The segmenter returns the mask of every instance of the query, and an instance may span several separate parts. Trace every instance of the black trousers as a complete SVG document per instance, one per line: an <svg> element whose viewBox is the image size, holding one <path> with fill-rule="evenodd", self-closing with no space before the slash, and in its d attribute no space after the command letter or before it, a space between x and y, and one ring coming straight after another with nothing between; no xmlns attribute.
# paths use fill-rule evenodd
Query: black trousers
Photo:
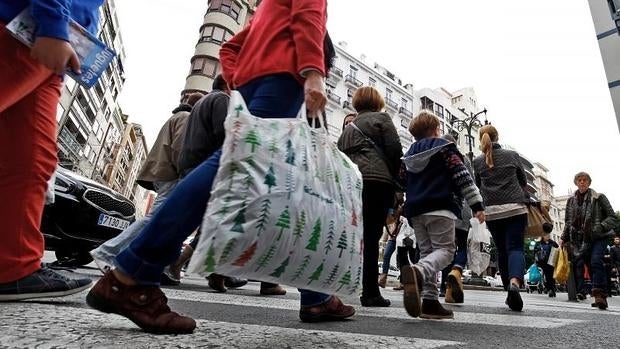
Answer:
<svg viewBox="0 0 620 349"><path fill-rule="evenodd" d="M394 205L394 199L395 191L392 185L387 183L375 181L364 181L362 194L363 204L363 237L364 241L363 260L362 297L374 297L380 295L378 283L378 271L379 243L387 217L388 209Z"/></svg>
<svg viewBox="0 0 620 349"><path fill-rule="evenodd" d="M556 283L554 277L553 279L554 267L546 263L542 263L541 267L543 271L545 283L545 288L549 291L556 291Z"/></svg>

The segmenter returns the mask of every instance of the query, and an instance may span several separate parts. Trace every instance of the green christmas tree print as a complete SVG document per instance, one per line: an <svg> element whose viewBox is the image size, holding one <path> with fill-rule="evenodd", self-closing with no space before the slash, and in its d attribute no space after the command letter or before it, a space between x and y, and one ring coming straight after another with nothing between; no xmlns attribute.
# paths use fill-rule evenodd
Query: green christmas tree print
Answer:
<svg viewBox="0 0 620 349"><path fill-rule="evenodd" d="M302 210L300 215L297 218L293 235L295 236L294 245L296 245L297 241L300 239L303 234L305 230L306 218L305 210Z"/></svg>
<svg viewBox="0 0 620 349"><path fill-rule="evenodd" d="M257 236L259 236L264 232L269 221L270 215L270 209L271 201L268 197L261 202L261 206L260 210L258 223L255 228L257 229Z"/></svg>
<svg viewBox="0 0 620 349"><path fill-rule="evenodd" d="M225 199L222 205L219 210L218 210L216 214L217 214L221 217L220 218L224 216L229 212L230 208L228 205L228 201Z"/></svg>
<svg viewBox="0 0 620 349"><path fill-rule="evenodd" d="M234 109L236 112L236 116L237 118L240 117L240 112L243 111L243 106L240 104L238 104Z"/></svg>
<svg viewBox="0 0 620 349"><path fill-rule="evenodd" d="M347 191L348 193L352 193L353 191L353 186L352 181L350 177L351 176L347 176L347 184L346 182Z"/></svg>
<svg viewBox="0 0 620 349"><path fill-rule="evenodd" d="M324 259L323 261L312 274L309 278L310 281L308 283L309 286L313 281L315 281L319 279L324 267Z"/></svg>
<svg viewBox="0 0 620 349"><path fill-rule="evenodd" d="M259 170L259 168L255 161L254 162L253 156L248 156L242 161L244 161L254 169L257 170Z"/></svg>
<svg viewBox="0 0 620 349"><path fill-rule="evenodd" d="M359 191L363 190L362 189L362 181L359 179L356 180L355 188Z"/></svg>
<svg viewBox="0 0 620 349"><path fill-rule="evenodd" d="M237 120L236 119L233 123L233 132L232 130L233 136L232 146L231 148L232 152L234 152L239 142L240 136L240 132L242 125L241 121Z"/></svg>
<svg viewBox="0 0 620 349"><path fill-rule="evenodd" d="M242 207L237 215L234 219L234 224L230 231L232 231L240 233L244 233L243 224L246 223L245 212L246 208L246 204L245 201L242 205Z"/></svg>
<svg viewBox="0 0 620 349"><path fill-rule="evenodd" d="M350 169L352 168L348 161L342 156L340 156L342 163L345 168Z"/></svg>
<svg viewBox="0 0 620 349"><path fill-rule="evenodd" d="M309 263L311 259L310 255L306 255L303 259L301 264L299 266L292 278L291 280L293 281L299 278L303 273L309 264Z"/></svg>
<svg viewBox="0 0 620 349"><path fill-rule="evenodd" d="M340 177L338 173L339 172L335 172L334 177L335 175L335 182L336 184L340 184Z"/></svg>
<svg viewBox="0 0 620 349"><path fill-rule="evenodd" d="M206 258L205 263L205 271L210 273L214 272L216 263L215 258L214 259L215 252L213 248L213 242L212 242L208 249Z"/></svg>
<svg viewBox="0 0 620 349"><path fill-rule="evenodd" d="M338 249L340 249L339 258L343 257L342 256L343 250L347 249L348 246L347 241L346 231L344 230L343 230L340 236L337 246Z"/></svg>
<svg viewBox="0 0 620 349"><path fill-rule="evenodd" d="M317 246L319 242L321 230L321 223L320 218L318 218L313 228L311 236L305 249L313 251L317 251Z"/></svg>
<svg viewBox="0 0 620 349"><path fill-rule="evenodd" d="M230 174L229 175L229 186L228 190L230 191L232 188L234 182L234 178L237 172L239 172L239 166L236 161L232 161L230 164L229 169Z"/></svg>
<svg viewBox="0 0 620 349"><path fill-rule="evenodd" d="M271 139L268 149L268 151L270 152L272 159L275 155L275 154L279 152L275 137L274 139Z"/></svg>
<svg viewBox="0 0 620 349"><path fill-rule="evenodd" d="M312 135L314 136L311 136L311 145L315 153L317 150L317 143L316 136Z"/></svg>
<svg viewBox="0 0 620 349"><path fill-rule="evenodd" d="M280 277L285 270L289 263L290 257L287 257L275 271L269 275L277 278Z"/></svg>
<svg viewBox="0 0 620 349"><path fill-rule="evenodd" d="M350 291L350 293L353 293L357 291L357 287L358 288L361 281L361 274L362 270L361 266L359 267L358 267L356 275L355 280L351 286Z"/></svg>
<svg viewBox="0 0 620 349"><path fill-rule="evenodd" d="M286 157L285 162L293 166L295 166L295 153L292 142L290 139L288 139L286 145Z"/></svg>
<svg viewBox="0 0 620 349"><path fill-rule="evenodd" d="M344 218L345 218L346 214L345 206L344 202L344 198L340 189L339 191L340 209L341 216Z"/></svg>
<svg viewBox="0 0 620 349"><path fill-rule="evenodd" d="M269 189L268 192L271 193L271 188L274 186L276 186L276 180L275 173L273 168L273 164L270 164L270 166L267 175L266 173L264 184L266 184L267 185Z"/></svg>
<svg viewBox="0 0 620 349"><path fill-rule="evenodd" d="M252 176L253 175L247 175L244 179L243 183L244 185L244 190L247 192L254 184L254 180Z"/></svg>
<svg viewBox="0 0 620 349"><path fill-rule="evenodd" d="M295 181L293 175L293 167L288 169L286 179L285 186L287 193L287 199L290 200L292 194L295 190Z"/></svg>
<svg viewBox="0 0 620 349"><path fill-rule="evenodd" d="M332 177L334 173L333 168L329 165L328 165L325 171L325 177L326 181L330 182Z"/></svg>
<svg viewBox="0 0 620 349"><path fill-rule="evenodd" d="M228 241L223 250L219 260L219 264L224 264L228 262L232 251L235 247L237 243L237 240L233 238Z"/></svg>
<svg viewBox="0 0 620 349"><path fill-rule="evenodd" d="M260 269L265 267L273 257L274 254L277 246L273 245L269 247L269 248L259 259L257 264L258 266L256 270L254 271L258 271Z"/></svg>
<svg viewBox="0 0 620 349"><path fill-rule="evenodd" d="M276 221L276 226L280 228L280 231L276 239L276 242L280 240L284 230L290 228L290 216L288 208L288 206L286 206L284 210L280 215L277 222Z"/></svg>
<svg viewBox="0 0 620 349"><path fill-rule="evenodd" d="M334 232L335 226L334 228L335 222L331 220L328 227L328 233L324 249L326 255L327 255L332 248L333 242L335 236Z"/></svg>
<svg viewBox="0 0 620 349"><path fill-rule="evenodd" d="M328 277L324 283L324 286L327 286L332 284L335 280L337 274L339 270L339 265L337 264L332 270Z"/></svg>
<svg viewBox="0 0 620 349"><path fill-rule="evenodd" d="M247 143L251 145L251 152L254 153L256 149L257 146L261 145L260 139L258 135L254 129L251 129L248 133L245 138L245 143Z"/></svg>
<svg viewBox="0 0 620 349"><path fill-rule="evenodd" d="M252 245L242 252L242 253L232 264L233 266L237 266L242 267L252 258L256 251L257 247L257 242L254 242Z"/></svg>
<svg viewBox="0 0 620 349"><path fill-rule="evenodd" d="M304 148L303 152L302 153L302 167L307 173L309 170L308 161L308 157L307 148Z"/></svg>
<svg viewBox="0 0 620 349"><path fill-rule="evenodd" d="M352 242L349 251L350 256L351 256L350 260L353 260L353 256L357 255L356 254L356 248L355 244L356 238L356 233L354 230L352 233Z"/></svg>
<svg viewBox="0 0 620 349"><path fill-rule="evenodd" d="M351 281L351 271L350 266L346 273L342 276L338 282L340 285L337 290L338 292L344 286L349 286Z"/></svg>

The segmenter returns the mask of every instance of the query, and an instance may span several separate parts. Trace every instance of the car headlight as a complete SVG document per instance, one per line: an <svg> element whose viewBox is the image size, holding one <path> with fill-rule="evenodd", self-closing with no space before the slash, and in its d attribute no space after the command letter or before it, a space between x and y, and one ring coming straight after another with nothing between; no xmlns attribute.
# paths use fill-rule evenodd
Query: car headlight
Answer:
<svg viewBox="0 0 620 349"><path fill-rule="evenodd" d="M75 189L75 182L72 181L65 177L57 176L55 181L54 190L60 192L65 193L69 193Z"/></svg>

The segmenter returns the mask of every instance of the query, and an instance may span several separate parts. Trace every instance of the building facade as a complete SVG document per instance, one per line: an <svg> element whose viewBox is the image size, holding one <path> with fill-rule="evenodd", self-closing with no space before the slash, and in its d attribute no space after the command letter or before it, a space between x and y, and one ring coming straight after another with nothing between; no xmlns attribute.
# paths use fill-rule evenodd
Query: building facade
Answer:
<svg viewBox="0 0 620 349"><path fill-rule="evenodd" d="M620 0L588 0L592 16L602 58L607 78L613 105L615 110L618 126L620 130Z"/></svg>
<svg viewBox="0 0 620 349"><path fill-rule="evenodd" d="M565 195L554 197L554 203L558 211L559 220L558 223L558 233L561 235L565 228L565 216L567 203L568 199L572 196L572 194L568 194L566 195Z"/></svg>
<svg viewBox="0 0 620 349"><path fill-rule="evenodd" d="M214 77L221 71L219 60L219 52L221 45L242 29L247 23L251 17L257 4L257 0L209 0L207 10L204 16L204 19L199 31L199 38L195 48L195 52L190 61L190 69L184 89L181 94L183 96L193 92L200 92L205 93L210 92Z"/></svg>

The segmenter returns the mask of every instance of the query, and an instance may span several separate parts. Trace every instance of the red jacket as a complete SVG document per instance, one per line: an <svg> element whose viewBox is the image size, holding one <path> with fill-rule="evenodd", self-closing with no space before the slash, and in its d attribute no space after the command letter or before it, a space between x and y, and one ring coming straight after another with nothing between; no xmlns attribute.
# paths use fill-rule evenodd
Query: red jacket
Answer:
<svg viewBox="0 0 620 349"><path fill-rule="evenodd" d="M234 88L245 84L256 78L277 73L289 73L298 79L302 84L305 79L302 73L309 69L314 69L325 75L325 68L323 46L326 30L326 0L263 0L247 27L236 35L223 45L220 51L220 59L222 66L222 73L225 80Z"/></svg>

